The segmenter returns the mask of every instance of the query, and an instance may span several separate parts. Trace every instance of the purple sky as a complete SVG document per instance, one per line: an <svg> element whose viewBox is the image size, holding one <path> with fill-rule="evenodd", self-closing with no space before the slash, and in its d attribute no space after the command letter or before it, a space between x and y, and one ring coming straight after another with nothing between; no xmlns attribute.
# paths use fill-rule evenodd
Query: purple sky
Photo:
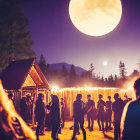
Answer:
<svg viewBox="0 0 140 140"><path fill-rule="evenodd" d="M105 76L107 76L112 73L113 74L119 74L118 66L121 59L126 65L127 70L128 74L138 67L137 64L140 58L140 15L139 17L140 1L138 0L123 0L122 5L123 3L123 15L120 23L115 30L107 35L100 37L91 37L81 33L74 27L70 20L68 10L69 0L24 0L24 9L25 15L30 19L30 24L28 28L31 32L31 34L35 44L34 44L33 48L37 55L38 59L41 53L45 56L47 63L52 63L65 62L77 65L82 67L88 70L90 63L93 63L95 67L95 72ZM108 61L109 65L105 68L102 64L104 60Z"/></svg>

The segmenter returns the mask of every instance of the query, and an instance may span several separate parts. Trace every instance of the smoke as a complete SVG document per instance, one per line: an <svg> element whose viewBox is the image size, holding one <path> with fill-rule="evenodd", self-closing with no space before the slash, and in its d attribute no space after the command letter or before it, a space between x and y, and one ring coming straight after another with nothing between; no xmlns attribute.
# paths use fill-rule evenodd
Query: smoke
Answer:
<svg viewBox="0 0 140 140"><path fill-rule="evenodd" d="M134 82L138 79L138 77L134 77L132 78L128 78L130 79L126 81L123 86L125 89L133 89Z"/></svg>

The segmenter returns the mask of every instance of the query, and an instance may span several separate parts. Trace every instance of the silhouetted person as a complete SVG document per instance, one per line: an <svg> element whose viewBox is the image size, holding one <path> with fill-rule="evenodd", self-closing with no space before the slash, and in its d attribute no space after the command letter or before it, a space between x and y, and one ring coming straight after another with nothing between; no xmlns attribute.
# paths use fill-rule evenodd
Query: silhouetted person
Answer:
<svg viewBox="0 0 140 140"><path fill-rule="evenodd" d="M112 114L112 105L111 96L108 96L108 101L106 101L106 131L111 130Z"/></svg>
<svg viewBox="0 0 140 140"><path fill-rule="evenodd" d="M15 96L11 93L9 93L8 96L9 99L13 101L14 97Z"/></svg>
<svg viewBox="0 0 140 140"><path fill-rule="evenodd" d="M24 98L23 96L20 102L20 114L21 116L24 120L25 121L27 122L27 104L25 96Z"/></svg>
<svg viewBox="0 0 140 140"><path fill-rule="evenodd" d="M28 94L26 98L27 106L27 120L28 122L32 120L32 108L33 108L31 96Z"/></svg>
<svg viewBox="0 0 140 140"><path fill-rule="evenodd" d="M50 113L51 125L52 131L51 136L53 140L59 140L58 135L58 133L60 129L60 122L61 124L60 115L60 108L58 96L54 95L51 95L51 101L53 103L49 106L46 107L50 110Z"/></svg>
<svg viewBox="0 0 140 140"><path fill-rule="evenodd" d="M136 100L128 103L125 107L123 114L122 120L121 122L122 130L121 128L122 132L122 140L140 140L140 78L136 80L134 84L134 89L136 97Z"/></svg>
<svg viewBox="0 0 140 140"><path fill-rule="evenodd" d="M15 106L14 101L14 97L13 93L9 93L8 96L8 98L12 101L14 106Z"/></svg>
<svg viewBox="0 0 140 140"><path fill-rule="evenodd" d="M114 114L114 122L113 120L114 126L114 140L118 140L119 137L120 139L120 126L121 118L124 107L124 103L122 99L120 97L119 99L119 94L117 93L115 93L114 98L115 100L112 104L112 110Z"/></svg>
<svg viewBox="0 0 140 140"><path fill-rule="evenodd" d="M99 97L99 100L97 104L97 119L99 127L99 130L104 132L104 126L105 114L105 110L104 109L105 103L102 99L102 97L103 97L100 93L98 97ZM101 121L101 125L100 123Z"/></svg>
<svg viewBox="0 0 140 140"><path fill-rule="evenodd" d="M45 123L45 127L47 127L46 130L49 131L51 130L51 123L50 118L51 120L50 115L50 111L51 110L47 109L47 105L46 107L46 116Z"/></svg>
<svg viewBox="0 0 140 140"><path fill-rule="evenodd" d="M79 126L79 124L77 124L77 126L76 135L80 135Z"/></svg>
<svg viewBox="0 0 140 140"><path fill-rule="evenodd" d="M77 124L77 126L76 135L80 135L79 128L79 124ZM70 130L73 130L74 129L74 125L73 124L70 128ZM72 117L72 121L74 119L73 115Z"/></svg>
<svg viewBox="0 0 140 140"><path fill-rule="evenodd" d="M64 128L65 118L65 114L64 113L65 109L65 105L64 100L65 99L61 98L61 103L60 101L61 109L61 118L62 128Z"/></svg>
<svg viewBox="0 0 140 140"><path fill-rule="evenodd" d="M84 121L85 109L85 105L83 101L80 99L82 99L82 95L80 94L78 94L76 98L76 101L74 101L73 108L73 112L74 116L73 114L74 120L74 128L72 140L75 140L76 138L76 134L78 123L80 124L80 127L83 133L83 139L86 140L86 132L84 128Z"/></svg>
<svg viewBox="0 0 140 140"><path fill-rule="evenodd" d="M39 140L39 135L42 131L43 127L44 129L45 117L45 105L43 101L44 101L44 95L41 93L39 93L38 96L38 98L36 102L35 111L35 116L36 120L38 123L36 130L36 132L37 140Z"/></svg>
<svg viewBox="0 0 140 140"><path fill-rule="evenodd" d="M130 100L126 94L125 92L124 98L125 96L124 104L126 105Z"/></svg>
<svg viewBox="0 0 140 140"><path fill-rule="evenodd" d="M91 101L91 96L89 93L87 96L87 100L88 100L86 104L86 110L88 122L88 129L91 131L93 131L94 120L93 115L95 104L95 103L92 99ZM91 123L90 124L90 122L91 122Z"/></svg>

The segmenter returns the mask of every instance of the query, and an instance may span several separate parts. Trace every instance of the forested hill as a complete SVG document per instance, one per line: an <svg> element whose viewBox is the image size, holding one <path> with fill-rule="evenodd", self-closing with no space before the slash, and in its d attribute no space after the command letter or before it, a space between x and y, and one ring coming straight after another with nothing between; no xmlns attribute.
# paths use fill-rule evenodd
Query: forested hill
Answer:
<svg viewBox="0 0 140 140"><path fill-rule="evenodd" d="M50 69L53 70L62 70L63 66L65 66L65 68L69 71L70 71L72 64L64 63L56 63L54 64L48 64L50 65ZM73 66L75 67L75 71L77 75L80 75L84 72L86 72L86 70L78 66Z"/></svg>

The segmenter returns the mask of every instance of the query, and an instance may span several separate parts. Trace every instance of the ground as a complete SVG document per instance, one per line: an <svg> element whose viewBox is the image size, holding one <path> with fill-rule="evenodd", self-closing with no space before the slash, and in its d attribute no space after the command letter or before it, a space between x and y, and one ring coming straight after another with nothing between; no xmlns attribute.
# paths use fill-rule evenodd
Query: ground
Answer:
<svg viewBox="0 0 140 140"><path fill-rule="evenodd" d="M94 126L94 131L91 132L86 129L87 136L87 140L106 140L113 139L113 130L109 131L110 132L105 132L105 134L103 134L100 130L99 132L98 126L96 120ZM59 134L59 139L62 140L71 140L72 134L73 134L73 130L68 129L73 125L73 122L66 122L65 124L65 128L63 129L62 130L61 134ZM51 132L49 132L45 131L45 136L40 136L40 140L52 140L51 137ZM81 130L80 131L80 135L77 135L77 140L83 140L83 136ZM85 127L87 127L87 121L85 124Z"/></svg>

